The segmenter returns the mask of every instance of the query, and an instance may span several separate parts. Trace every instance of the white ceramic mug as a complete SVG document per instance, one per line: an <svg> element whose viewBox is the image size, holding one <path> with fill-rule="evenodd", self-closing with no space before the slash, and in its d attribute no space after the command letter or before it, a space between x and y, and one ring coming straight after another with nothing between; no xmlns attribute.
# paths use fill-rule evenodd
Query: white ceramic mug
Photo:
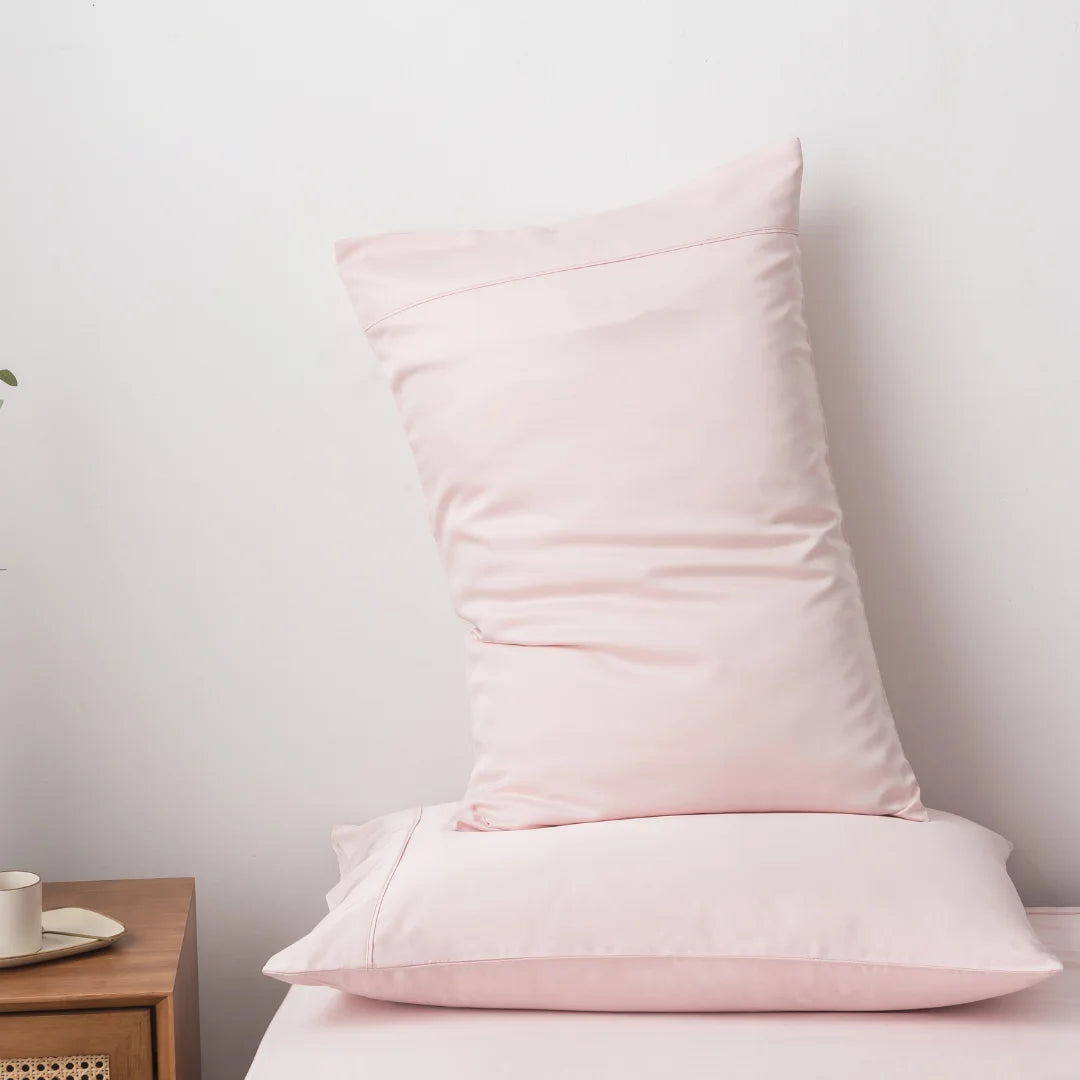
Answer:
<svg viewBox="0 0 1080 1080"><path fill-rule="evenodd" d="M40 876L29 872L15 871L0 871L0 959L31 954L38 952L42 946L42 888Z"/></svg>

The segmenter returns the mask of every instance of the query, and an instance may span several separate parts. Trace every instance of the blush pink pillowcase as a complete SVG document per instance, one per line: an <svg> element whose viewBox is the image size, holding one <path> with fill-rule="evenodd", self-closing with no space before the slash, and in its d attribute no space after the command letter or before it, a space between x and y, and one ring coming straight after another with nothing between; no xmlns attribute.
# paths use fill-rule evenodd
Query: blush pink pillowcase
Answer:
<svg viewBox="0 0 1080 1080"><path fill-rule="evenodd" d="M934 812L924 825L886 817L821 814L700 815L616 821L494 834L454 830L459 807L444 806L390 815L360 827L338 828L334 835L342 879L329 896L332 911L311 933L267 962L266 973L287 982L327 986L373 998L434 1005L624 1011L886 1010L950 1005L1008 993L1043 980L1062 966L1038 943L1004 867L1010 845L999 836L959 817Z"/></svg>
<svg viewBox="0 0 1080 1080"><path fill-rule="evenodd" d="M925 818L918 787L900 745L882 688L827 458L825 433L803 316L798 233L801 151L794 139L734 163L655 201L547 228L392 235L339 243L339 268L373 347L387 373L419 471L456 608L465 622L476 761L459 824L486 831L652 815L765 811L817 811Z"/></svg>

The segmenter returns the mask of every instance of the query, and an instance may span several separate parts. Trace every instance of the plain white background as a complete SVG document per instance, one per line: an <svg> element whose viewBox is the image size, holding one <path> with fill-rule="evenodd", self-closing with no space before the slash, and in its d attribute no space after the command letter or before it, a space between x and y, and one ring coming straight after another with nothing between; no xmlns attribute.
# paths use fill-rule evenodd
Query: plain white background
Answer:
<svg viewBox="0 0 1080 1080"><path fill-rule="evenodd" d="M929 804L976 818L1017 842L1011 869L1029 903L1080 903L1080 577L1080 387L1077 312L1080 301L1080 4L1063 0L812 0L461 1L4 0L0 57L0 362L23 377L0 414L0 802L0 862L56 878L196 874L207 1080L239 1078L283 988L258 974L267 956L314 923L333 878L329 826L459 794L469 763L459 627L447 600L413 470L383 381L364 345L332 266L332 240L356 232L541 222L645 198L764 143L798 133L806 149L804 232L809 312L839 483L891 702Z"/></svg>

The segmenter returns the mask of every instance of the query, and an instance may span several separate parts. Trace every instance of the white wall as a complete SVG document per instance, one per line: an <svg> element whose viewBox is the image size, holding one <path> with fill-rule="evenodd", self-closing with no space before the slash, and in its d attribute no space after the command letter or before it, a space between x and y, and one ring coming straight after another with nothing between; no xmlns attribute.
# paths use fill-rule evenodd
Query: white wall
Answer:
<svg viewBox="0 0 1080 1080"><path fill-rule="evenodd" d="M980 819L1017 841L1012 869L1029 902L1080 902L1080 576L1080 382L1076 315L1080 296L1080 4L1066 0L571 1L183 0L6 0L0 44L0 362L23 376L0 418L0 625L1 748L0 861L61 877L197 875L207 1080L239 1078L282 989L258 974L263 959L315 921L331 878L330 824L458 794L469 764L459 644L411 466L384 384L364 346L332 267L331 240L358 231L536 222L647 197L750 148L799 133L807 155L804 230L811 318L838 476L893 708L930 803Z"/></svg>

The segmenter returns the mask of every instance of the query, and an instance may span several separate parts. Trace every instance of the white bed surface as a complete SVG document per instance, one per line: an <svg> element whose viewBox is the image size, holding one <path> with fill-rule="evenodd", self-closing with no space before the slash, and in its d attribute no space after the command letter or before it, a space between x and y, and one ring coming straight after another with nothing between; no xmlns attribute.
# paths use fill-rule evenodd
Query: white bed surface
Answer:
<svg viewBox="0 0 1080 1080"><path fill-rule="evenodd" d="M1080 908L1031 909L1031 922L1048 947L1065 962L1065 971L1037 986L1003 998L951 1008L901 1013L645 1014L572 1013L450 1009L377 1002L323 988L292 986L264 1037L246 1080L470 1080L632 1080L718 1077L724 1080L1027 1080L1080 1080Z"/></svg>

